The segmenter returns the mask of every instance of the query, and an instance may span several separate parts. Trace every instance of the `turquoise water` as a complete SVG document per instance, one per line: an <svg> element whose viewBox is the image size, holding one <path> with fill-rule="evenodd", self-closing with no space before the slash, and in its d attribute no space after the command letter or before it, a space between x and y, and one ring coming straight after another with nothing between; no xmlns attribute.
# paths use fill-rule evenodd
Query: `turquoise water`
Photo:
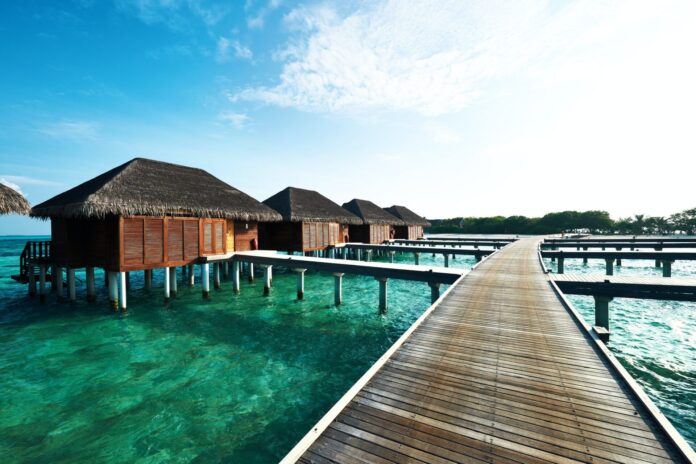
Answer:
<svg viewBox="0 0 696 464"><path fill-rule="evenodd" d="M611 334L609 348L689 443L696 449L696 302L659 301L616 298L610 304L610 326ZM614 275L660 277L663 270L654 267L654 261L638 260L623 260L623 266L614 266ZM582 259L566 259L564 263L564 273L605 274L605 260L590 260L587 265L582 264ZM569 295L569 298L588 323L594 324L594 301L592 297ZM678 261L672 264L672 277L696 277L696 262ZM558 266L545 258L545 265L555 272Z"/></svg>
<svg viewBox="0 0 696 464"><path fill-rule="evenodd" d="M241 295L235 296L228 281L206 301L202 301L200 285L190 289L179 279L179 295L166 308L162 303L161 274L156 272L152 292L143 291L142 273L133 273L127 315L120 316L110 311L101 273L97 273L99 292L97 304L86 304L82 274L78 273L78 303L57 302L53 294L44 305L26 295L26 287L10 281L10 275L17 272L18 256L27 238L0 238L0 454L5 462L204 462L277 462L430 304L430 289L424 284L391 280L389 284L389 310L384 317L377 314L378 283L372 277L344 276L344 304L338 308L333 305L333 276L306 272L304 301L295 301L296 275L275 271L271 297L263 297L261 278L253 284L243 283ZM471 268L474 259L460 257L452 264ZM406 255L396 257L406 262L413 258ZM423 264L434 258L421 256Z"/></svg>

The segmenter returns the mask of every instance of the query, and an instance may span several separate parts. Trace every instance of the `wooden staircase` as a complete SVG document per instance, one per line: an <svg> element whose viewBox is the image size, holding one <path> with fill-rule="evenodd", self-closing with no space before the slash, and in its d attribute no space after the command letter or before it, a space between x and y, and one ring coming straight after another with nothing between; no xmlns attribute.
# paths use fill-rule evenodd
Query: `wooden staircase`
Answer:
<svg viewBox="0 0 696 464"><path fill-rule="evenodd" d="M38 278L37 267L37 262L43 260L50 258L51 242L50 240L41 240L39 241L28 241L25 246L20 256L19 273L11 276L13 280L22 283L27 283L29 279L29 274L32 273Z"/></svg>

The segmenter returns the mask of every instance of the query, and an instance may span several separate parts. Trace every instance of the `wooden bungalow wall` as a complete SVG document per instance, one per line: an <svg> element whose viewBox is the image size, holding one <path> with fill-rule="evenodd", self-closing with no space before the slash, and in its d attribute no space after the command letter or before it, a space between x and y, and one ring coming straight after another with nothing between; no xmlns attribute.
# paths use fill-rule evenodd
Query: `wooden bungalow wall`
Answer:
<svg viewBox="0 0 696 464"><path fill-rule="evenodd" d="M352 226L350 240L354 242L373 244L379 244L391 238L390 231L393 227L389 225L362 225L358 226Z"/></svg>
<svg viewBox="0 0 696 464"><path fill-rule="evenodd" d="M261 226L259 235L261 248L283 251L300 252L322 250L340 243L344 243L349 234L348 226L341 225L336 223L300 223L282 222L280 223L265 223Z"/></svg>
<svg viewBox="0 0 696 464"><path fill-rule="evenodd" d="M227 221L223 219L208 219L184 217L161 217L139 216L125 218L116 216L103 219L52 219L52 261L61 266L74 267L101 267L111 271L129 271L185 265L193 262L201 256L227 253Z"/></svg>
<svg viewBox="0 0 696 464"><path fill-rule="evenodd" d="M249 251L254 249L254 243L257 250L259 247L259 230L258 223L254 222L248 222L236 221L234 224L234 251Z"/></svg>
<svg viewBox="0 0 696 464"><path fill-rule="evenodd" d="M395 226L395 237L393 238L399 239L416 240L423 237L423 226L415 226Z"/></svg>

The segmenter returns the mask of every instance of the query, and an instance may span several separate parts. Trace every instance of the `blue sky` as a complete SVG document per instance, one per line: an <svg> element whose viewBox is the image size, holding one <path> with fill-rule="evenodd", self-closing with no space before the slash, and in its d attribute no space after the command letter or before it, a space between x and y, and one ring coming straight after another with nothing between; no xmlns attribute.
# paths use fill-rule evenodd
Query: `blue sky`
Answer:
<svg viewBox="0 0 696 464"><path fill-rule="evenodd" d="M658 215L696 206L692 188L696 154L694 120L696 69L694 57L696 2L586 1L581 2L420 0L327 2L163 0L118 0L28 1L0 3L0 180L21 190L35 204L134 157L141 156L201 167L261 200L289 185L316 189L340 203L358 196L383 205L404 204L429 217L507 214L537 215L562 209L606 209L616 217L638 213ZM0 218L0 234L45 233L47 223L14 216Z"/></svg>

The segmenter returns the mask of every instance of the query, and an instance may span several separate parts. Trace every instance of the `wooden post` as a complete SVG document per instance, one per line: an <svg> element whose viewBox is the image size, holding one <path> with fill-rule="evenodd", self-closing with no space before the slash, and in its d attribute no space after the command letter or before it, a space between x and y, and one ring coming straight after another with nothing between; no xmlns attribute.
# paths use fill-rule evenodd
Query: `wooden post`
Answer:
<svg viewBox="0 0 696 464"><path fill-rule="evenodd" d="M174 299L177 295L178 291L177 270L175 265L171 267L167 268L166 267L164 271L166 275L165 277L169 276L169 280L170 296Z"/></svg>
<svg viewBox="0 0 696 464"><path fill-rule="evenodd" d="M193 264L189 264L188 266L188 270L189 286L193 287L195 284L195 277L194 266Z"/></svg>
<svg viewBox="0 0 696 464"><path fill-rule="evenodd" d="M482 255L481 253L477 253L475 256L475 258L477 262L481 262L482 260Z"/></svg>
<svg viewBox="0 0 696 464"><path fill-rule="evenodd" d="M669 260L663 260L663 277L671 277L671 266L673 261Z"/></svg>
<svg viewBox="0 0 696 464"><path fill-rule="evenodd" d="M334 301L337 306L342 304L342 280L344 273L333 273L334 279Z"/></svg>
<svg viewBox="0 0 696 464"><path fill-rule="evenodd" d="M614 259L612 258L607 258L605 259L606 265L606 275L613 275L613 265Z"/></svg>
<svg viewBox="0 0 696 464"><path fill-rule="evenodd" d="M56 293L57 291L57 283L56 279L60 269L57 265L52 265L51 268L51 292Z"/></svg>
<svg viewBox="0 0 696 464"><path fill-rule="evenodd" d="M564 257L559 257L557 261L557 273L559 274L563 274L564 272Z"/></svg>
<svg viewBox="0 0 696 464"><path fill-rule="evenodd" d="M119 296L118 298L119 302L119 306L122 312L127 312L127 277L125 272L119 272L118 275L119 286L118 284L119 292Z"/></svg>
<svg viewBox="0 0 696 464"><path fill-rule="evenodd" d="M595 305L595 326L601 329L595 328L595 333L596 331L602 341L607 342L609 335L609 303L614 299L611 297L594 295Z"/></svg>
<svg viewBox="0 0 696 464"><path fill-rule="evenodd" d="M238 261L233 261L232 264L232 269L233 289L234 293L239 293L240 291L240 264L242 264Z"/></svg>
<svg viewBox="0 0 696 464"><path fill-rule="evenodd" d="M223 267L222 269L223 273L223 277L224 279L228 279L229 275L229 261L224 261Z"/></svg>
<svg viewBox="0 0 696 464"><path fill-rule="evenodd" d="M55 290L57 294L59 299L63 298L63 294L64 290L63 280L62 267L58 266L56 268L56 274L54 278L55 283L56 287L56 290Z"/></svg>
<svg viewBox="0 0 696 464"><path fill-rule="evenodd" d="M114 311L118 311L118 273L109 271L107 275L108 275L108 279L109 283L108 285L109 289L109 297L110 303Z"/></svg>
<svg viewBox="0 0 696 464"><path fill-rule="evenodd" d="M68 296L70 301L73 302L76 300L76 291L75 270L72 268L67 268L68 288Z"/></svg>
<svg viewBox="0 0 696 464"><path fill-rule="evenodd" d="M125 272L125 278L126 286L126 290L130 290L131 286L130 272Z"/></svg>
<svg viewBox="0 0 696 464"><path fill-rule="evenodd" d="M390 258L390 263L394 263L395 253L395 251L391 251L389 252Z"/></svg>
<svg viewBox="0 0 696 464"><path fill-rule="evenodd" d="M201 273L202 287L203 287L202 291L202 295L204 299L208 299L209 297L210 280L209 277L209 263L206 262L200 265Z"/></svg>
<svg viewBox="0 0 696 464"><path fill-rule="evenodd" d="M94 302L96 299L95 282L95 278L94 267L87 267L85 271L86 275L86 284L87 302Z"/></svg>
<svg viewBox="0 0 696 464"><path fill-rule="evenodd" d="M264 296L268 296L270 293L270 291L272 283L272 265L264 265Z"/></svg>
<svg viewBox="0 0 696 464"><path fill-rule="evenodd" d="M444 256L444 267L447 268L449 267L449 256L446 252L443 256Z"/></svg>
<svg viewBox="0 0 696 464"><path fill-rule="evenodd" d="M33 263L29 263L27 264L28 270L28 293L30 297L34 297L36 294L36 282L34 270L34 265Z"/></svg>
<svg viewBox="0 0 696 464"><path fill-rule="evenodd" d="M39 289L40 301L42 304L45 300L46 288L46 264L40 264L39 269Z"/></svg>
<svg viewBox="0 0 696 464"><path fill-rule="evenodd" d="M616 261L616 265L618 266L622 266L622 260L621 258L617 258Z"/></svg>
<svg viewBox="0 0 696 464"><path fill-rule="evenodd" d="M419 265L419 261L420 253L418 252L414 252L414 257L415 265Z"/></svg>
<svg viewBox="0 0 696 464"><path fill-rule="evenodd" d="M373 251L371 250L366 250L367 257L366 261L369 262L373 261L372 260L372 255Z"/></svg>
<svg viewBox="0 0 696 464"><path fill-rule="evenodd" d="M220 287L220 281L221 271L220 266L221 268L221 263L217 262L213 264L214 276L214 289L219 291Z"/></svg>
<svg viewBox="0 0 696 464"><path fill-rule="evenodd" d="M431 304L435 302L440 296L440 286L441 284L437 282L429 282L428 284L431 290Z"/></svg>
<svg viewBox="0 0 696 464"><path fill-rule="evenodd" d="M657 268L661 268L661 260L657 259L655 261L655 267Z"/></svg>
<svg viewBox="0 0 696 464"><path fill-rule="evenodd" d="M297 272L297 298L298 300L302 300L304 296L304 277L306 269L298 268L293 270L296 274Z"/></svg>
<svg viewBox="0 0 696 464"><path fill-rule="evenodd" d="M249 262L247 265L248 267L248 281L249 283L253 283L254 281L254 263Z"/></svg>
<svg viewBox="0 0 696 464"><path fill-rule="evenodd" d="M170 286L171 274L170 269L169 267L165 267L164 269L163 267L164 273L164 303L166 304L169 302L171 294L171 284Z"/></svg>
<svg viewBox="0 0 696 464"><path fill-rule="evenodd" d="M387 310L388 304L388 296L387 285L389 279L385 277L376 277L379 283L379 305L380 313L384 314Z"/></svg>
<svg viewBox="0 0 696 464"><path fill-rule="evenodd" d="M154 272L150 269L144 271L144 285L146 290L151 290L152 286L152 272Z"/></svg>

